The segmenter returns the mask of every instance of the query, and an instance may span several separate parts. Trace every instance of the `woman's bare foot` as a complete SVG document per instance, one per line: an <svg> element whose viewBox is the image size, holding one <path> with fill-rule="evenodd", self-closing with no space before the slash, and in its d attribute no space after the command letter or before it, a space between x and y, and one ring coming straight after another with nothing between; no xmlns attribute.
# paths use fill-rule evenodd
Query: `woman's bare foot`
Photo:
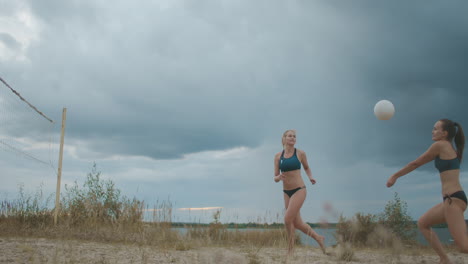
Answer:
<svg viewBox="0 0 468 264"><path fill-rule="evenodd" d="M317 241L321 249L324 254L327 254L324 242L325 241L325 237L323 236L318 236L318 237Z"/></svg>
<svg viewBox="0 0 468 264"><path fill-rule="evenodd" d="M439 263L442 264L453 264L453 262L448 258L443 259L441 258Z"/></svg>
<svg viewBox="0 0 468 264"><path fill-rule="evenodd" d="M289 249L286 256L286 262L292 258L293 258L294 254L294 249Z"/></svg>

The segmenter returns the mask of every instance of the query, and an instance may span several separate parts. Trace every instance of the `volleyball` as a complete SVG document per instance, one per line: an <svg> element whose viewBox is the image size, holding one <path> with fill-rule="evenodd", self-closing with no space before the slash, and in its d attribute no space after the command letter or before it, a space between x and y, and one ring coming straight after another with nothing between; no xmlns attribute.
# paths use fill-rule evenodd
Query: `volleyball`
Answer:
<svg viewBox="0 0 468 264"><path fill-rule="evenodd" d="M388 120L392 118L394 114L395 110L394 106L390 101L386 100L379 100L381 101L377 102L374 108L374 113L376 117L380 120Z"/></svg>

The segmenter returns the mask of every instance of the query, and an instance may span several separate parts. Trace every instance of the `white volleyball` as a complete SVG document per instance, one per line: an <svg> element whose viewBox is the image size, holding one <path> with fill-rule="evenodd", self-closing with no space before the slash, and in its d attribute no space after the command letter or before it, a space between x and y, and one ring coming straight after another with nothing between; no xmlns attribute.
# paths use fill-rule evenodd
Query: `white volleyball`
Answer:
<svg viewBox="0 0 468 264"><path fill-rule="evenodd" d="M395 110L394 106L390 101L386 100L382 100L378 102L377 102L374 108L374 113L376 117L380 120L388 120L392 118L395 112Z"/></svg>

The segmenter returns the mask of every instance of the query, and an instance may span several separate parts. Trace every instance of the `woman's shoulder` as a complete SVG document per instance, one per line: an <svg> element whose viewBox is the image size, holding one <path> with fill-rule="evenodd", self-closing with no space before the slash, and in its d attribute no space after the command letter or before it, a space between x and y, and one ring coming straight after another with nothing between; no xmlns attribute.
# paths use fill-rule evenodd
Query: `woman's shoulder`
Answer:
<svg viewBox="0 0 468 264"><path fill-rule="evenodd" d="M443 153L450 154L455 151L451 142L444 140L439 140L441 141L434 142L432 146L437 149L439 153Z"/></svg>
<svg viewBox="0 0 468 264"><path fill-rule="evenodd" d="M305 151L300 149L296 148L296 151L297 155L301 155L301 156L306 154Z"/></svg>
<svg viewBox="0 0 468 264"><path fill-rule="evenodd" d="M282 151L279 152L275 154L275 159L279 159L281 157L282 153Z"/></svg>
<svg viewBox="0 0 468 264"><path fill-rule="evenodd" d="M450 142L444 140L440 140L435 142L430 146L430 152L432 152L438 155L439 155L442 153L446 153L451 151L452 149L453 151L453 147Z"/></svg>
<svg viewBox="0 0 468 264"><path fill-rule="evenodd" d="M301 149L297 148L296 147L296 152L299 153L303 154L304 152L305 154L305 151Z"/></svg>

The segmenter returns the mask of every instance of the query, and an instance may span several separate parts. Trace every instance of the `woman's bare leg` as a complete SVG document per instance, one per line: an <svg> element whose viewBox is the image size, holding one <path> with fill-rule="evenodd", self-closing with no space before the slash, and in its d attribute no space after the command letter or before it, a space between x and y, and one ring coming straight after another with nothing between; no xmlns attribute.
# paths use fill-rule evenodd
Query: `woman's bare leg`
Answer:
<svg viewBox="0 0 468 264"><path fill-rule="evenodd" d="M299 212L294 222L294 226L301 231L307 235L311 237L315 240L316 240L324 254L326 254L326 251L324 243L325 237L318 234L309 226L311 225L306 224L302 219Z"/></svg>
<svg viewBox="0 0 468 264"><path fill-rule="evenodd" d="M445 218L451 235L459 249L463 253L468 253L468 240L466 223L464 217L464 212L467 206L462 200L456 198L452 198L452 204L447 199L444 204L445 214Z"/></svg>
<svg viewBox="0 0 468 264"><path fill-rule="evenodd" d="M445 223L445 215L444 204L440 203L428 210L418 221L418 227L421 232L425 238L440 257L440 263L447 264L452 263L445 252L441 243L436 233L432 231L431 227L438 224Z"/></svg>
<svg viewBox="0 0 468 264"><path fill-rule="evenodd" d="M291 255L293 252L295 240L295 229L294 222L299 213L300 209L304 202L306 195L306 189L300 189L290 197L285 196L286 210L284 220L288 236L288 255Z"/></svg>

